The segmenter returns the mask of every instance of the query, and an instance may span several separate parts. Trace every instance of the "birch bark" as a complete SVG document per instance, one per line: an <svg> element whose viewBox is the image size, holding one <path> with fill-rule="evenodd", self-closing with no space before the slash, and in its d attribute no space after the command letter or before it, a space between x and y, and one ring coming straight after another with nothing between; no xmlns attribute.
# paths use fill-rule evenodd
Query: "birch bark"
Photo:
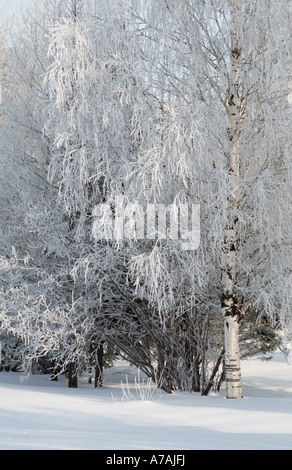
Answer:
<svg viewBox="0 0 292 470"><path fill-rule="evenodd" d="M229 165L230 185L230 197L228 202L229 218L228 223L224 231L223 263L222 282L223 291L222 300L222 312L224 319L225 353L225 369L226 391L226 398L242 398L241 370L240 365L239 342L239 323L241 316L236 296L234 292L234 283L236 272L236 212L238 201L239 165L240 165L239 142L242 114L242 108L240 96L240 68L241 44L234 30L231 40L231 53L232 81L230 86L228 104L228 114L230 126L230 140L231 144L230 149ZM235 12L232 7L232 16Z"/></svg>

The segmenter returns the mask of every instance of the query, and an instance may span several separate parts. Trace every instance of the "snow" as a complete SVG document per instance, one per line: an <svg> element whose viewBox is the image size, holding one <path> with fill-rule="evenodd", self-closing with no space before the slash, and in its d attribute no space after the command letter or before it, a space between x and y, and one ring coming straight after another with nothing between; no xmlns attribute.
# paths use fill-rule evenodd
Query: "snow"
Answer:
<svg viewBox="0 0 292 470"><path fill-rule="evenodd" d="M96 389L84 380L80 382L78 389L69 389L65 378L61 377L58 382L53 382L45 375L24 377L21 373L0 373L0 450L183 450L292 450L292 366L284 357L281 352L277 352L270 362L259 358L242 361L243 392L245 397L241 400L226 400L224 391L205 397L195 393L176 392L171 395L158 391L145 382L143 386L141 377L134 382L137 370L123 361L118 361L115 366L105 371L104 388Z"/></svg>

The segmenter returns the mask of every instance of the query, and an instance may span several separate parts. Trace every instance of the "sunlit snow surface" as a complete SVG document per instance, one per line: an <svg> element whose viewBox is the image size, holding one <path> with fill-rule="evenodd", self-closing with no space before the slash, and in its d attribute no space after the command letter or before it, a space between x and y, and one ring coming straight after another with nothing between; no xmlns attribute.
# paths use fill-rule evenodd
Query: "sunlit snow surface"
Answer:
<svg viewBox="0 0 292 470"><path fill-rule="evenodd" d="M0 373L0 450L82 450L169 449L174 450L239 449L277 450L292 449L292 367L279 351L270 362L257 359L242 361L242 370L244 398L240 400L226 400L223 389L220 394L203 397L195 393L176 392L171 395L162 392L158 393L146 384L146 390L142 394L141 387L133 385L136 369L123 362L117 362L114 368L105 370L104 388L96 389L85 381L81 381L78 389L68 389L64 376L57 382L51 382L48 376L30 376L27 380L19 373Z"/></svg>

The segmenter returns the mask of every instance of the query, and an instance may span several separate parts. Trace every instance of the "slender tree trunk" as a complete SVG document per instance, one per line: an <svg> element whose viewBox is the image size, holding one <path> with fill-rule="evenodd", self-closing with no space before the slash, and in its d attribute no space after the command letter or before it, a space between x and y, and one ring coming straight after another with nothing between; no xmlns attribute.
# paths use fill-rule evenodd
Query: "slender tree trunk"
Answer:
<svg viewBox="0 0 292 470"><path fill-rule="evenodd" d="M205 389L202 390L202 395L204 396L206 396L210 393L209 392L214 384L214 380L219 369L221 363L224 356L224 349L223 349L219 356L215 365L212 372L211 376Z"/></svg>
<svg viewBox="0 0 292 470"><path fill-rule="evenodd" d="M103 345L100 345L97 352L97 364L95 370L95 388L100 387L102 387L103 381Z"/></svg>
<svg viewBox="0 0 292 470"><path fill-rule="evenodd" d="M242 398L241 374L240 365L239 342L239 322L241 318L241 314L237 304L237 300L234 294L233 289L235 270L235 256L236 250L234 237L235 229L228 228L230 229L225 231L225 240L224 253L225 263L223 267L223 283L222 312L224 317L225 369L226 391L226 398Z"/></svg>
<svg viewBox="0 0 292 470"><path fill-rule="evenodd" d="M78 380L77 375L76 364L75 363L72 363L68 364L68 387L71 388L77 388L78 386Z"/></svg>
<svg viewBox="0 0 292 470"><path fill-rule="evenodd" d="M238 330L239 325L236 316L230 315L225 317L225 323L224 327L225 333L225 369L226 391L226 398L242 398L241 370L240 365Z"/></svg>
<svg viewBox="0 0 292 470"><path fill-rule="evenodd" d="M240 367L239 340L239 323L241 315L234 292L234 284L236 269L236 211L238 203L238 192L240 157L239 141L242 116L242 106L240 98L240 69L241 45L236 35L236 7L234 2L232 2L234 23L234 32L232 37L231 54L232 76L232 81L229 92L228 109L230 128L230 141L231 145L229 166L230 182L230 198L228 202L229 218L229 222L224 232L223 266L222 279L223 288L222 303L222 311L224 319L225 351L225 369L226 391L226 398L242 398L241 372Z"/></svg>

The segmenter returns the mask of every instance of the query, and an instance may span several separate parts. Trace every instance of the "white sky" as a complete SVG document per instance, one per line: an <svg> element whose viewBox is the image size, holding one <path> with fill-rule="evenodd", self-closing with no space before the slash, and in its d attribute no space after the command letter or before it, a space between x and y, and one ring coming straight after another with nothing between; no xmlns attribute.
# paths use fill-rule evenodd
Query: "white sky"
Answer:
<svg viewBox="0 0 292 470"><path fill-rule="evenodd" d="M3 13L6 15L4 16L11 16L13 13L14 8L15 0L3 0L1 3L1 11L3 7ZM3 6L2 5L3 3Z"/></svg>
<svg viewBox="0 0 292 470"><path fill-rule="evenodd" d="M6 17L11 17L15 9L25 2L25 0L0 0L0 12Z"/></svg>

